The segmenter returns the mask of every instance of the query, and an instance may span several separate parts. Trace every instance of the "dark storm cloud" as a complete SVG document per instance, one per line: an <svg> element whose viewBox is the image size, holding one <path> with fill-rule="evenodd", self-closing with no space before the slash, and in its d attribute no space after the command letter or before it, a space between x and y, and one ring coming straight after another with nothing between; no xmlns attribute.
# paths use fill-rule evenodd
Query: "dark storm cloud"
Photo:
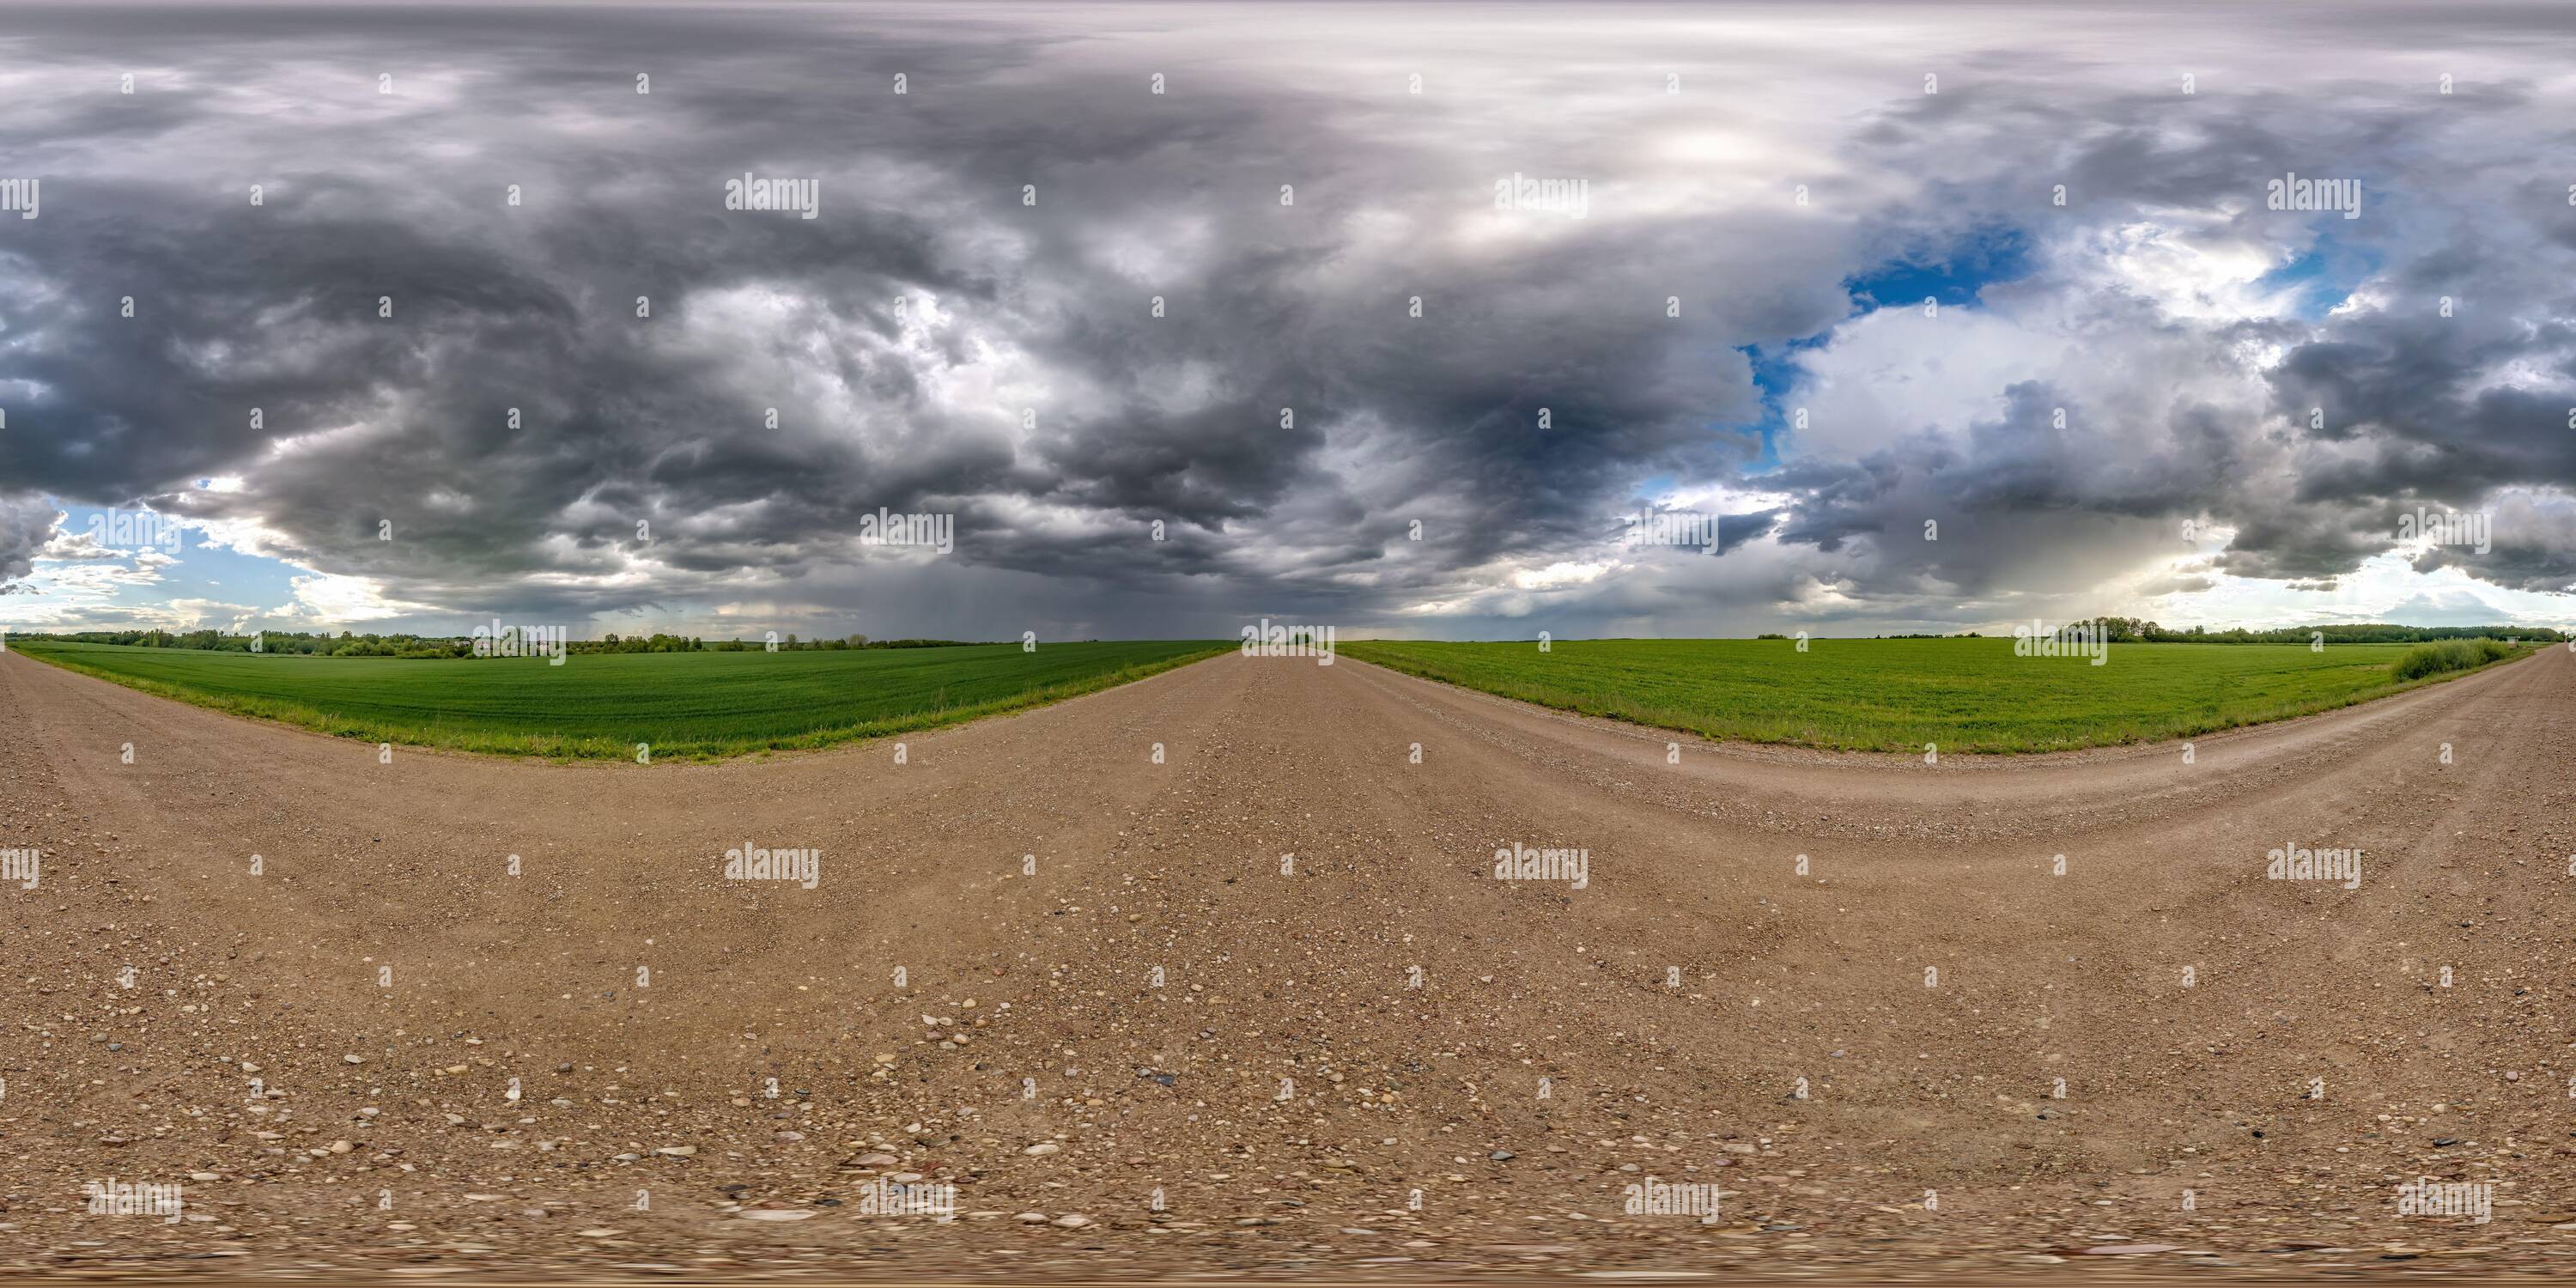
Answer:
<svg viewBox="0 0 2576 1288"><path fill-rule="evenodd" d="M55 182L56 213L7 248L35 306L10 321L31 336L8 373L39 392L16 409L42 431L0 443L0 478L97 504L147 497L202 517L259 517L284 555L331 571L383 578L408 602L489 603L498 584L514 606L603 610L658 592L511 583L519 574L598 573L637 521L660 522L674 568L716 575L755 565L779 571L843 540L856 510L987 487L1008 475L1009 453L970 427L948 434L919 399L911 358L858 343L810 354L821 378L905 425L871 455L861 427L827 414L789 380L748 388L733 369L794 347L817 326L841 326L861 341L889 331L882 312L906 289L990 297L972 269L935 264L928 231L939 210L873 207L862 184L827 182L830 220L727 217L718 204L728 175L817 172L759 145L788 103L814 118L787 138L821 139L861 40L797 31L794 81L761 94L743 61L777 59L781 30L755 41L649 15L601 16L663 33L606 37L615 61L576 72L519 41L579 37L556 15L489 16L515 32L361 20L354 36L318 14L294 25L271 12L225 41L269 74L360 37L393 41L340 71L393 67L397 89L454 75L473 108L433 126L414 114L371 125L360 110L325 128L272 139L242 122L220 191L193 184ZM664 326L704 293L774 288L789 301L744 354L659 345L633 301L651 296ZM596 113L654 138L652 170L622 171L593 149L506 134L513 112ZM915 46L868 49L931 82L993 61ZM460 124L484 160L400 166ZM242 493L187 493L194 478L247 472ZM628 64L664 68L653 96L636 95ZM718 74L699 104L674 63ZM101 283L130 284L138 312L123 319ZM90 140L97 156L128 146L112 135ZM501 206L508 184L524 187L523 207Z"/></svg>
<svg viewBox="0 0 2576 1288"><path fill-rule="evenodd" d="M908 610L959 633L1014 634L1026 614L1093 633L1211 632L1242 613L1295 609L1378 623L1439 603L1462 631L1500 630L1534 612L1678 628L1733 600L1897 617L1980 612L2021 592L2080 593L2180 550L2185 521L2233 533L2206 568L2242 576L2328 580L2387 550L2401 504L2481 505L2502 488L2576 485L2569 210L2555 184L2470 136L2534 136L2546 108L2525 77L2488 75L2439 100L2346 69L2284 86L2219 75L2188 98L2118 40L2044 37L2001 22L1920 95L1911 51L1859 48L1817 64L1843 97L1804 110L1842 135L1775 142L1701 104L1605 106L1573 55L1515 81L1430 66L1435 93L1407 96L1376 18L1350 11L1340 63L1217 33L1266 9L1129 11L1108 27L1043 13L637 8L181 8L26 10L14 54L46 87L0 119L0 153L46 182L41 220L0 219L0 495L0 578L27 576L40 495L253 524L263 550L320 572L364 578L419 614L698 615L735 602L826 619L863 603L903 634ZM1930 273L1955 309L2073 338L2082 359L1964 391L1900 391L1813 438L1783 417L1872 373L1856 316ZM2124 230L2163 222L2220 251L2311 254L2385 307L2209 322L2101 272ZM1625 558L1604 541L1650 479L1752 493L1706 564L1642 558L1620 575L1524 594L1514 573ZM858 546L859 520L880 508L956 514L957 553L931 566ZM2290 170L2365 178L2367 217L2351 222L2264 210L2263 182ZM1587 216L1493 210L1493 181L1515 173L1590 180ZM818 217L722 209L723 182L746 174L817 179ZM2564 583L2569 544L2543 534L2462 571L2529 589ZM1612 17L1584 42L1593 54L1657 45ZM1454 44L1512 62L1528 42L1460 31ZM2479 10L2461 39L2502 41L2502 11ZM2157 595L2207 587L2198 573L2152 579Z"/></svg>
<svg viewBox="0 0 2576 1288"><path fill-rule="evenodd" d="M1493 266L1425 253L1408 279L1318 286L1354 202L1428 208L1433 221L1472 217L1491 200L1487 166L1425 179L1420 156L1360 139L1320 145L1327 105L1293 90L1197 91L1186 105L1067 74L999 88L1045 45L955 35L888 46L826 17L758 32L667 14L479 14L469 32L422 17L137 15L198 94L147 81L132 99L98 86L22 131L96 170L193 134L228 150L182 183L120 173L54 181L55 215L7 247L27 299L11 329L34 337L9 372L37 393L17 410L43 429L0 444L0 478L92 504L150 500L203 518L258 518L279 554L329 571L382 579L402 602L459 605L505 592L515 606L607 611L689 586L581 585L633 557L707 579L746 569L794 579L810 561L847 559L855 518L876 506L960 512L966 561L1112 581L1208 572L1262 582L1374 561L1406 523L1317 471L1327 429L1366 420L1388 436L1383 465L1450 523L1438 548L1452 567L1573 537L1638 468L1706 469L1743 458L1743 443L1706 434L1708 419L1756 414L1744 361L1717 335L1813 331L1841 307L1830 287L1737 306L1708 298L1723 257L1671 218L1620 244L1572 236ZM993 345L1024 355L1036 427L1014 447L1014 408L935 399L924 384ZM743 172L820 177L816 220L721 211L720 183ZM1181 218L1207 230L1198 262L1144 279L1102 250ZM319 99L318 120L288 135L226 108L318 62L332 77L281 91ZM1300 569L1266 567L1205 537L1257 520L1299 551ZM37 33L70 60L136 50L57 14ZM1114 522L1127 537L1022 530L1028 505ZM938 300L942 317L906 342L896 297ZM687 319L730 292L768 298L703 329ZM1134 539L1154 518L1203 535L1151 548ZM1692 322L1674 322L1654 306L1673 289L1692 294ZM244 474L238 493L190 492L196 478ZM575 140L545 121L614 121ZM658 71L651 95L635 95L628 66Z"/></svg>

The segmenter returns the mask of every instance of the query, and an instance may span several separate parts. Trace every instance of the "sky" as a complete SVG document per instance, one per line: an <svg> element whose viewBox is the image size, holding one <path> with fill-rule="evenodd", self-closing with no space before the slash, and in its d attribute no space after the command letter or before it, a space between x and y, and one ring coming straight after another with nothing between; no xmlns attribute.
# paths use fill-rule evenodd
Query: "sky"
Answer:
<svg viewBox="0 0 2576 1288"><path fill-rule="evenodd" d="M1019 638L1229 637L1258 617L1386 636L1493 638L1988 631L2113 613L2180 625L2576 623L2576 6L2111 4L549 6L88 5L0 12L0 627L461 632L493 620L632 634Z"/></svg>

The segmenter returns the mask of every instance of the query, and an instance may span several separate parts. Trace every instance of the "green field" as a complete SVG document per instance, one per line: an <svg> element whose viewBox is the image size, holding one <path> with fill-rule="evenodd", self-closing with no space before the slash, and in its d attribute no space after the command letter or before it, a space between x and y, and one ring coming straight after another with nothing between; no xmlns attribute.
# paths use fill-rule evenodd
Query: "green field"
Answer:
<svg viewBox="0 0 2576 1288"><path fill-rule="evenodd" d="M1727 739L1857 750L1902 751L2027 752L2175 738L2342 706L2462 674L2454 671L2406 683L2393 678L2391 665L2411 647L2404 644L2328 644L2321 653L2297 644L2113 644L2098 668L2081 658L2017 658L2011 639L1815 640L1803 654L1791 640L1558 641L1544 654L1532 642L1486 643L1344 641L1340 653L1412 674L1556 708Z"/></svg>
<svg viewBox="0 0 2576 1288"><path fill-rule="evenodd" d="M573 654L559 667L538 659L410 660L284 656L20 640L10 646L30 657L182 701L365 740L556 757L633 757L636 743L650 743L654 758L702 758L765 749L807 748L942 725L1103 689L1227 649L1225 641L1048 643L1025 653L1018 644L830 651Z"/></svg>

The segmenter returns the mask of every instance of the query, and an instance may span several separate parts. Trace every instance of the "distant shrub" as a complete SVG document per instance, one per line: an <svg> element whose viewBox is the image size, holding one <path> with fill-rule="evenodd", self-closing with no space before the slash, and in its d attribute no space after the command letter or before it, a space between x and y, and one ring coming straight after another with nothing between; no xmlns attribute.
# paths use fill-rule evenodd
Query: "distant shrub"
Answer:
<svg viewBox="0 0 2576 1288"><path fill-rule="evenodd" d="M2410 680L2445 671L2474 669L2509 656L2514 651L2500 641L2489 639L2452 640L2423 644L2410 649L2392 664L2393 677L2401 681Z"/></svg>
<svg viewBox="0 0 2576 1288"><path fill-rule="evenodd" d="M1784 640L1788 638L1785 634L1777 633L1763 633L1754 637L1761 640Z"/></svg>

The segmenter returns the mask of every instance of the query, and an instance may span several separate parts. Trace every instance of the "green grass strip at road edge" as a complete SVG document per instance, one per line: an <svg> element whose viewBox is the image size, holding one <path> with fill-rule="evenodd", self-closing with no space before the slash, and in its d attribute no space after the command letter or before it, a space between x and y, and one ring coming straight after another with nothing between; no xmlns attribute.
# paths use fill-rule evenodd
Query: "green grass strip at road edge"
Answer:
<svg viewBox="0 0 2576 1288"><path fill-rule="evenodd" d="M401 725L341 717L308 705L272 699L215 695L155 680L120 674L23 647L10 650L37 661L152 695L227 714L271 721L318 733L360 741L562 761L635 758L633 742ZM1214 643L1203 649L966 706L938 708L787 737L652 744L652 760L710 761L771 751L809 750L956 725L976 719L1038 707L1126 684L1235 649L1233 644ZM403 665L400 659L367 659L368 664Z"/></svg>
<svg viewBox="0 0 2576 1288"><path fill-rule="evenodd" d="M1343 656L1449 686L1602 719L1689 734L1711 741L1802 747L1826 751L1918 753L1925 739L1902 743L1861 741L1822 733L1811 723L1800 731L1721 725L1692 712L1619 701L1607 702L1507 679L1484 685L1458 678L1441 665L1367 647L1372 644L1401 644L1408 641L1343 640L1337 650ZM2446 671L2316 699L2250 709L2219 718L2177 718L2149 730L2109 729L2102 736L2082 740L1940 743L1942 754L2027 755L2172 741L2306 716L2357 705L2474 674L2535 654L2542 647L2561 647L2528 643L2516 646L2508 656L2468 669ZM2175 646L2217 649L2248 646L2225 644Z"/></svg>

